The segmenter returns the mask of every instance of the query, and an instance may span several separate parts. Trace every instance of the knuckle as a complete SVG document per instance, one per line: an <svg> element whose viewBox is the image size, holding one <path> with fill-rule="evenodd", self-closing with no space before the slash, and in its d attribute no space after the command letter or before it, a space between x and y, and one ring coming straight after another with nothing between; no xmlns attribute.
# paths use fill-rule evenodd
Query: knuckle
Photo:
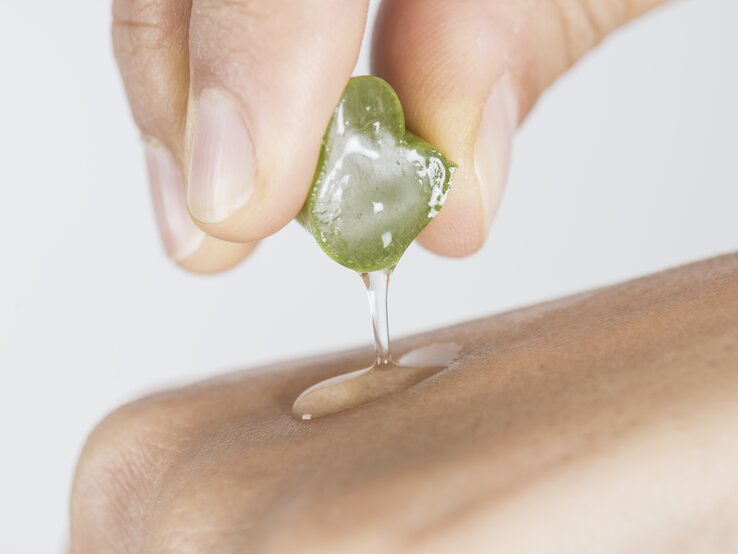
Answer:
<svg viewBox="0 0 738 554"><path fill-rule="evenodd" d="M171 467L186 448L181 422L181 406L160 395L134 402L120 408L102 420L89 436L79 460L72 489L72 537L75 542L94 546L93 551L137 551L136 541L140 539L140 530L149 503L154 496L157 481Z"/></svg>
<svg viewBox="0 0 738 554"><path fill-rule="evenodd" d="M183 2L166 2L159 0L115 0L113 4L113 39L116 51L129 52L135 52L141 49L157 49L166 47L168 41L172 36L182 32L182 28L186 26L186 16L190 11L182 9Z"/></svg>
<svg viewBox="0 0 738 554"><path fill-rule="evenodd" d="M183 129L187 98L187 35L189 27L190 0L183 0L175 2L164 0L115 0L113 5L112 36L114 54L121 73L135 121L142 132L165 142L177 142L174 137L179 137Z"/></svg>

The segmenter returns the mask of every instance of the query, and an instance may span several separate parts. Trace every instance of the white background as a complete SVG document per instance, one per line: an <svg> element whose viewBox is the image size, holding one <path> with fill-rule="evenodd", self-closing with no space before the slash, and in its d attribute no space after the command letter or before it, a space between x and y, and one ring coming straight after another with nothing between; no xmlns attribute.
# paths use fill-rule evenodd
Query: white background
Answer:
<svg viewBox="0 0 738 554"><path fill-rule="evenodd" d="M370 330L361 283L352 273L332 263L295 224L269 239L244 266L219 277L199 278L181 272L165 259L156 236L140 148L110 51L108 2L40 0L29 2L0 0L0 375L0 552L55 552L66 540L68 490L75 460L85 436L97 420L121 402L156 388L190 381L228 370L370 342ZM395 335L407 334L616 281L731 250L738 246L738 32L738 4L733 0L692 0L670 5L613 36L546 94L518 136L509 187L486 248L468 260L445 260L413 247L397 270L391 293L392 328ZM365 48L356 72L369 72Z"/></svg>

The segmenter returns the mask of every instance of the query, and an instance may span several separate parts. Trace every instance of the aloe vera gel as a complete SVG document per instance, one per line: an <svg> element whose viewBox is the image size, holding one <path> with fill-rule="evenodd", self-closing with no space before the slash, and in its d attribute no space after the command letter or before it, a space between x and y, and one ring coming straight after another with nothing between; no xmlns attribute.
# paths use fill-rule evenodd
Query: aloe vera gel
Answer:
<svg viewBox="0 0 738 554"><path fill-rule="evenodd" d="M332 259L360 274L366 286L371 310L377 358L372 367L326 381L308 389L294 402L293 413L298 419L311 419L353 407L408 387L440 369L448 360L426 367L406 367L394 362L390 356L387 311L387 288L392 271L404 252L421 231L439 212L445 202L456 166L439 151L405 129L404 115L398 97L390 85L378 77L364 76L351 78L336 108L324 137L317 168L308 198L299 218L321 247Z"/></svg>

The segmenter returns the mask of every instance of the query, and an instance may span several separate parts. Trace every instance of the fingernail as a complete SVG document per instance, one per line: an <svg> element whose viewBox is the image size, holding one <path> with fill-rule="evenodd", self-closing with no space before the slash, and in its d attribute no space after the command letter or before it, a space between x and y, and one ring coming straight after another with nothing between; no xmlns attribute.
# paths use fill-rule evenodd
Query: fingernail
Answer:
<svg viewBox="0 0 738 554"><path fill-rule="evenodd" d="M188 212L186 202L186 189L183 175L174 158L168 150L161 146L147 142L145 146L145 154L156 221L164 247L168 255L176 261L183 260L195 252L202 242L205 235L194 223Z"/></svg>
<svg viewBox="0 0 738 554"><path fill-rule="evenodd" d="M255 161L252 141L239 109L231 97L214 89L204 89L200 95L189 169L189 181L187 201L191 214L202 222L215 223L225 220L245 204L252 194L255 168Z"/></svg>
<svg viewBox="0 0 738 554"><path fill-rule="evenodd" d="M513 136L518 124L518 105L516 93L510 77L504 76L495 83L483 109L475 147L475 171L482 190L482 201L487 225L489 225L499 204L507 177Z"/></svg>

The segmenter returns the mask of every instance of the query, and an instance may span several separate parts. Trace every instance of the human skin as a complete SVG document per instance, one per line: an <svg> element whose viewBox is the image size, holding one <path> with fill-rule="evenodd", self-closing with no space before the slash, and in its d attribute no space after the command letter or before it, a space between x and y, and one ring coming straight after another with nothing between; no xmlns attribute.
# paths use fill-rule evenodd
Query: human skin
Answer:
<svg viewBox="0 0 738 554"><path fill-rule="evenodd" d="M131 109L144 142L157 223L167 252L176 263L192 272L213 273L234 266L252 251L257 241L281 229L298 214L305 201L314 174L325 129L356 64L367 15L368 0L113 0L113 45ZM614 30L660 4L663 0L384 0L373 28L372 71L395 87L404 108L408 129L439 149L460 166L444 209L418 238L430 251L449 256L465 256L481 248L503 193L514 133L548 86Z"/></svg>
<svg viewBox="0 0 738 554"><path fill-rule="evenodd" d="M135 401L111 413L92 433L81 456L74 483L71 506L72 553L411 552L513 552L517 553L604 552L738 552L738 256L734 253L615 286L397 341L397 354L431 343L453 341L462 346L462 355L449 368L407 390L334 416L303 423L290 417L291 403L304 388L325 378L370 364L372 353L364 349L241 372Z"/></svg>

